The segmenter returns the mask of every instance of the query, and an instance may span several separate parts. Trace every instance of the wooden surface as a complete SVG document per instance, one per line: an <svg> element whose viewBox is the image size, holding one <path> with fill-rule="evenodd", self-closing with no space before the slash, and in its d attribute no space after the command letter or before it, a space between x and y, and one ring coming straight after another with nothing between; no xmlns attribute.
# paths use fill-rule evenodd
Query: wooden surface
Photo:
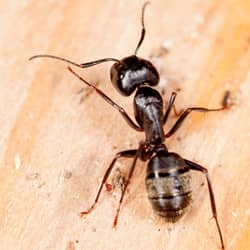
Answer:
<svg viewBox="0 0 250 250"><path fill-rule="evenodd" d="M1 27L0 51L1 55L0 128L0 248L5 250L14 249L127 249L158 249L220 249L220 244L214 221L210 220L211 214L208 192L203 175L194 174L194 194L192 206L185 216L174 225L168 224L154 215L146 196L144 184L145 164L139 163L123 205L117 230L112 229L112 223L119 196L119 185L111 192L104 192L96 209L86 218L80 220L78 213L89 206L93 200L104 172L116 152L137 146L143 135L130 129L118 113L100 99L97 95L81 85L66 69L66 64L50 60L27 61L30 56L40 53L49 53L66 57L79 62L108 57L122 58L133 53L140 34L140 14L143 1L87 0L65 1L0 1ZM231 90L234 105L229 111L217 113L192 115L178 132L166 142L170 151L176 151L184 157L202 164L209 169L215 193L219 217L227 249L250 249L249 165L250 159L250 49L250 0L159 1L153 0L146 12L146 37L138 56L152 59L159 69L162 81L160 89L165 91L164 99L168 101L171 91L179 89L176 108L181 109L188 106L218 107L225 90ZM79 71L88 80L95 83L129 112L133 117L132 98L121 97L110 84L109 75L110 63ZM123 160L116 165L125 174L131 160ZM161 46L168 47L168 53L159 56ZM175 117L173 116L167 126L171 126ZM116 171L109 181L118 177Z"/></svg>

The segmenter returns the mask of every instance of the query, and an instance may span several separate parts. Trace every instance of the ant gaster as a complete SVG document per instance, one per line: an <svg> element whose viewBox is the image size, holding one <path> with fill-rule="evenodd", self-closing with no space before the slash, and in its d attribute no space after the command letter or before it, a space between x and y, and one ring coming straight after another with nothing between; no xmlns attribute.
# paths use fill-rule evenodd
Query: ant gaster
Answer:
<svg viewBox="0 0 250 250"><path fill-rule="evenodd" d="M79 79L93 89L108 103L114 108L118 110L123 117L130 126L137 131L145 131L145 141L141 142L137 149L132 149L119 152L115 156L105 173L95 199L91 207L87 210L80 213L83 216L90 213L94 208L99 199L102 190L116 162L120 158L133 158L133 162L130 168L129 173L122 192L114 220L113 226L117 225L119 213L124 196L136 165L138 157L143 161L149 161L147 168L146 183L146 188L148 193L148 197L155 212L169 221L176 222L183 215L190 203L191 199L191 177L189 173L190 170L200 171L205 175L208 187L210 198L212 213L215 220L220 239L222 249L224 249L224 243L220 226L218 220L214 194L207 169L200 165L184 158L173 152L168 152L167 148L164 143L165 139L173 135L179 128L188 115L194 111L199 112L206 112L221 111L227 108L227 100L230 93L226 93L221 108L209 109L201 107L193 107L185 109L181 114L171 129L166 134L163 127L167 121L174 104L177 93L173 92L172 93L164 114L163 111L163 100L159 92L150 86L156 86L159 82L159 75L157 70L151 62L141 58L136 55L144 39L145 34L144 17L145 7L150 2L146 2L143 6L141 19L142 27L141 36L135 51L133 55L124 58L120 60L113 58L106 58L81 64L76 63L60 57L44 54L31 57L30 60L41 57L45 57L60 60L81 68L87 68L104 62L113 61L115 62L112 67L110 73L112 83L117 90L124 96L130 96L135 90L134 103L134 113L137 124L130 118L126 111L112 100L99 89L84 79L69 67L69 71Z"/></svg>

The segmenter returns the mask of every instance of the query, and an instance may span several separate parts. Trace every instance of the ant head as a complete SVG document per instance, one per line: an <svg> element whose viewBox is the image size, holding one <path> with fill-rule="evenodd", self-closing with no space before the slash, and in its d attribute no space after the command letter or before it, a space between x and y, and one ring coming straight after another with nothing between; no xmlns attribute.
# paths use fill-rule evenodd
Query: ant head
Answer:
<svg viewBox="0 0 250 250"><path fill-rule="evenodd" d="M152 86L156 86L159 82L159 76L158 72L152 63L144 59L140 58L135 55L132 55L121 60L113 65L110 72L111 78L112 83L117 90L123 95L127 96L131 95L138 86L146 84Z"/></svg>
<svg viewBox="0 0 250 250"><path fill-rule="evenodd" d="M64 58L52 55L44 54L32 56L30 60L43 57L50 58L66 62L70 64L78 67L83 68L91 67L98 64L111 61L115 62L112 67L110 73L112 82L115 88L123 95L128 96L132 94L135 89L141 85L147 85L154 86L159 83L159 75L156 69L150 61L137 57L136 55L144 39L145 35L144 15L145 9L149 2L145 2L142 9L142 13L141 20L142 26L140 39L135 50L134 55L129 56L124 58L120 60L113 58L105 58L93 61L80 64L74 62Z"/></svg>
<svg viewBox="0 0 250 250"><path fill-rule="evenodd" d="M110 76L111 74L111 80L115 88L123 95L128 96L132 94L135 89L141 85L147 84L151 86L156 86L159 82L159 75L156 69L151 62L141 58L137 57L136 55L144 39L146 30L145 31L144 19L144 15L145 9L149 2L145 2L143 6L142 11L141 21L142 25L141 36L134 53L134 55L124 58L120 60L113 65L111 69Z"/></svg>

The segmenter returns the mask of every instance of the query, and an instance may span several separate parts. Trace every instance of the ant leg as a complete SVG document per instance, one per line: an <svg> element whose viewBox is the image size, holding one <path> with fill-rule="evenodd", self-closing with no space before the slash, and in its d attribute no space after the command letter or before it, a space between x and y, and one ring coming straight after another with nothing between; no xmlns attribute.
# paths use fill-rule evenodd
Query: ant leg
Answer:
<svg viewBox="0 0 250 250"><path fill-rule="evenodd" d="M199 165L198 164L188 160L185 160L186 164L190 167L191 170L199 171L205 174L207 182L210 198L212 213L213 213L213 217L215 220L216 224L220 239L221 244L221 248L224 249L225 249L224 244L222 233L219 223L218 219L216 206L214 193L213 190L210 178L207 169Z"/></svg>
<svg viewBox="0 0 250 250"><path fill-rule="evenodd" d="M122 191L121 197L120 198L119 203L114 220L113 225L113 227L116 227L118 220L120 210L123 199L127 188L134 171L136 164L137 159L138 159L140 152L141 154L142 146L144 144L141 144L139 148L136 152L134 156L134 159L130 169L128 177L123 190Z"/></svg>
<svg viewBox="0 0 250 250"><path fill-rule="evenodd" d="M165 124L171 111L171 110L173 106L176 114L175 106L174 108L174 102L177 95L177 94L176 92L172 92L170 99L168 103L168 105L166 111L164 115L163 122Z"/></svg>
<svg viewBox="0 0 250 250"><path fill-rule="evenodd" d="M81 217L85 215L90 213L94 208L97 203L103 187L113 168L117 159L121 158L122 157L134 157L136 154L137 150L127 150L125 151L124 151L117 153L106 171L103 177L102 181L95 199L93 203L89 209L85 211L80 212L80 215Z"/></svg>
<svg viewBox="0 0 250 250"><path fill-rule="evenodd" d="M181 125L182 123L189 114L193 111L202 112L206 112L221 111L226 109L230 106L228 106L228 102L229 94L231 94L227 91L224 96L222 103L222 107L221 108L211 109L200 107L193 107L185 109L181 115L178 119L173 126L165 136L167 138L173 135L178 129Z"/></svg>
<svg viewBox="0 0 250 250"><path fill-rule="evenodd" d="M88 82L79 75L69 67L68 66L68 70L80 80L90 87L92 87L97 93L98 94L108 103L113 107L120 112L123 117L128 124L129 126L138 131L143 131L143 129L134 122L133 121L122 107L117 104L110 98L99 89L90 83Z"/></svg>
<svg viewBox="0 0 250 250"><path fill-rule="evenodd" d="M178 117L182 114L183 110L183 109L179 111L178 112L174 104L173 105L173 109L176 117Z"/></svg>
<svg viewBox="0 0 250 250"><path fill-rule="evenodd" d="M203 112L220 111L225 109L225 107L220 108L216 109L210 109L199 107L190 107L192 108L188 108L184 111L183 112L174 125L166 135L165 133L165 137L167 138L173 135L178 129L181 125L182 123L189 114L193 111Z"/></svg>

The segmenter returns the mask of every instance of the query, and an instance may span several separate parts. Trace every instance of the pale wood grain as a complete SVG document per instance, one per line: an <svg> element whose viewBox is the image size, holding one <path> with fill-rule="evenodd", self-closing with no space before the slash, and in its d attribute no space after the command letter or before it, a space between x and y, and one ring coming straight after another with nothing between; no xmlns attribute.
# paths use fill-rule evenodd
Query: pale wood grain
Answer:
<svg viewBox="0 0 250 250"><path fill-rule="evenodd" d="M104 192L98 205L91 215L81 220L77 213L91 204L104 171L117 151L137 146L143 135L132 131L117 113L92 92L82 86L68 72L65 64L54 61L44 60L29 62L27 58L38 53L50 53L66 57L79 62L110 56L120 58L133 53L140 34L140 12L143 1L88 1L4 1L0 2L1 16L0 51L1 55L0 128L0 249L195 249L220 249L219 240L214 221L210 220L211 212L206 185L199 187L205 178L194 174L194 196L192 206L184 218L172 226L155 216L146 197L144 184L145 164L139 163L121 211L120 221L116 231L111 226L118 200L119 188L112 194ZM177 98L177 109L194 105L217 108L225 91L230 89L236 105L228 111L211 114L194 114L173 137L166 142L169 150L178 152L184 157L198 162L208 168L212 179L218 211L227 249L249 249L250 209L249 186L250 138L250 76L249 72L250 64L249 40L250 34L250 4L248 0L208 1L158 1L154 0L146 12L147 35L138 55L147 58L156 55L164 42L173 43L168 54L153 60L159 69L163 80L160 88L165 90L164 99L168 99L172 90L181 88ZM102 89L133 115L132 98L121 97L109 83L109 63L79 72L91 82L97 82ZM130 160L123 160L117 165L125 172Z"/></svg>

